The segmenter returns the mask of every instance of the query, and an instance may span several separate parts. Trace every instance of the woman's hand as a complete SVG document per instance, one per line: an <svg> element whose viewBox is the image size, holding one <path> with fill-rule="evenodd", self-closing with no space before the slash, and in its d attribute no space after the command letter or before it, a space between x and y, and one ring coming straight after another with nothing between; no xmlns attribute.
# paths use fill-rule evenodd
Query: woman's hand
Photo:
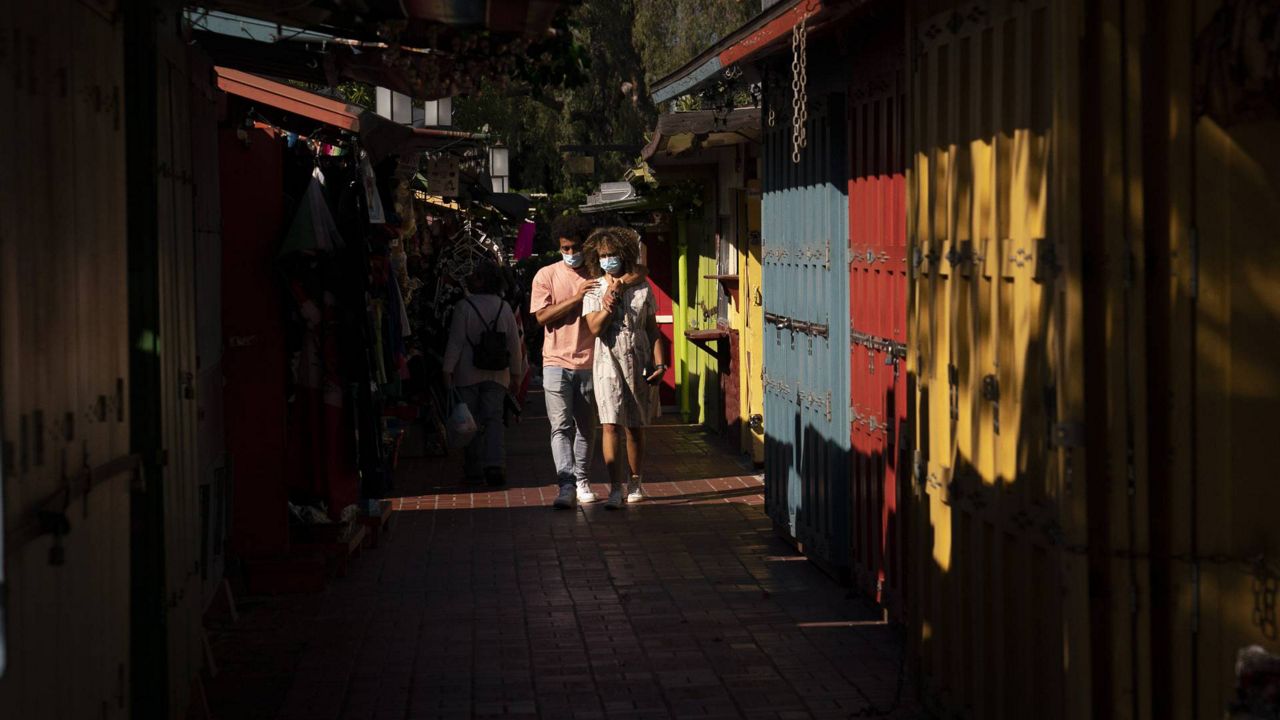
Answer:
<svg viewBox="0 0 1280 720"><path fill-rule="evenodd" d="M618 305L623 287L621 281L615 278L606 275L602 303L602 309L612 314Z"/></svg>

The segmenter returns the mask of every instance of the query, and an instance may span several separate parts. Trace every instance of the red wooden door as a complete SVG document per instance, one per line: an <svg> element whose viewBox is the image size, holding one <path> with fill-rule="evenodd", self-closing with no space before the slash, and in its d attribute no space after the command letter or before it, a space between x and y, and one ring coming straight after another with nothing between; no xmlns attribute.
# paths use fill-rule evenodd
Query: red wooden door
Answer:
<svg viewBox="0 0 1280 720"><path fill-rule="evenodd" d="M849 200L851 371L851 408L852 556L856 582L900 619L903 615L902 521L900 499L908 474L901 441L906 418L905 344L907 273L905 154L905 86L901 44L886 41L856 54L851 67L848 114L850 157Z"/></svg>
<svg viewBox="0 0 1280 720"><path fill-rule="evenodd" d="M671 293L675 288L672 269L673 263L673 253L670 233L650 233L643 236L644 261L649 270L650 285L656 299L659 329L666 341L667 355L664 362L669 366L664 376L660 390L660 401L665 408L677 405L675 389L676 370L672 354L674 345L673 324L673 303Z"/></svg>

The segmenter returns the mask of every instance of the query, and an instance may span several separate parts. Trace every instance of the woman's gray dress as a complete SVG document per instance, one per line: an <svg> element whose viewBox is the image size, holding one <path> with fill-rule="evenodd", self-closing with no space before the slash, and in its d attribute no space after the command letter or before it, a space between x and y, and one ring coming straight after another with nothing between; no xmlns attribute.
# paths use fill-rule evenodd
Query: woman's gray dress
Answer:
<svg viewBox="0 0 1280 720"><path fill-rule="evenodd" d="M645 382L644 369L652 366L653 338L648 335L647 327L656 316L656 300L647 283L625 289L612 319L596 339L593 366L593 383L600 423L642 428L652 422L659 408L658 388ZM604 285L603 280L598 287L587 294L583 302L583 316L603 309Z"/></svg>

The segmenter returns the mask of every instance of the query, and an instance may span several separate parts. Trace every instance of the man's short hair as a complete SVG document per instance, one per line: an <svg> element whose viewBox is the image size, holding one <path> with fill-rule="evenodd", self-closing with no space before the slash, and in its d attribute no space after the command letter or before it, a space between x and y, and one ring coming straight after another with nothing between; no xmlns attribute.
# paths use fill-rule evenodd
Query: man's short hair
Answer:
<svg viewBox="0 0 1280 720"><path fill-rule="evenodd" d="M570 240L580 242L584 241L592 229L591 223L584 217L574 214L567 214L557 217L553 222L551 228L551 235L554 242L558 243L561 238L566 238Z"/></svg>

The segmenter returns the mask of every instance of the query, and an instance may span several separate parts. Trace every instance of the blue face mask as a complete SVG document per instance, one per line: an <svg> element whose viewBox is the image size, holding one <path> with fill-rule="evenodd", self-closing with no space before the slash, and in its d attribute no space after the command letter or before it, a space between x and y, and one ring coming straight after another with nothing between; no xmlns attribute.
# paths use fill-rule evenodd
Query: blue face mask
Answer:
<svg viewBox="0 0 1280 720"><path fill-rule="evenodd" d="M615 256L607 256L600 259L601 269L610 274L615 274L621 270L622 266L622 258Z"/></svg>
<svg viewBox="0 0 1280 720"><path fill-rule="evenodd" d="M576 268L582 265L585 256L581 253L562 253L563 262L572 268Z"/></svg>

